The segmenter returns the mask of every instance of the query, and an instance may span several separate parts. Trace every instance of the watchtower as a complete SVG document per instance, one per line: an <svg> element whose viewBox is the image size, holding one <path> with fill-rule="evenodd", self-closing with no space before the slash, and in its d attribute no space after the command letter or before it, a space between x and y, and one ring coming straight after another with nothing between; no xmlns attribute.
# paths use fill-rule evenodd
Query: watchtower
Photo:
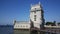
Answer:
<svg viewBox="0 0 60 34"><path fill-rule="evenodd" d="M34 27L39 28L45 27L44 26L44 12L40 3L41 2L37 3L39 4L31 5L30 14L30 24L32 20L32 22Z"/></svg>

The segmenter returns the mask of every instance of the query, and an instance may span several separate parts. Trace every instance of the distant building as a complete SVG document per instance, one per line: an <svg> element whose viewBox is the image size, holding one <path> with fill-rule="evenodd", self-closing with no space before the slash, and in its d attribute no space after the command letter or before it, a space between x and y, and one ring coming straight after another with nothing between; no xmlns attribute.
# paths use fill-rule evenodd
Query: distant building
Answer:
<svg viewBox="0 0 60 34"><path fill-rule="evenodd" d="M30 29L31 25L31 23L33 23L33 27L39 28L43 27L44 23L44 12L40 3L39 4L31 5L30 14L30 16L29 21L16 21L15 19L14 24L14 29Z"/></svg>

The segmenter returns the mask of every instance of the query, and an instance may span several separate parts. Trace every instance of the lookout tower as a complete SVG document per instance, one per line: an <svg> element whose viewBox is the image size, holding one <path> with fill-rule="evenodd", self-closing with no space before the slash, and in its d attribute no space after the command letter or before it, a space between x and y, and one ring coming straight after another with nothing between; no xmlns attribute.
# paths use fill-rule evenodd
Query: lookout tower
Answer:
<svg viewBox="0 0 60 34"><path fill-rule="evenodd" d="M37 28L41 28L44 27L44 12L40 3L32 5L31 4L30 15L30 24L32 20L33 23L33 26Z"/></svg>

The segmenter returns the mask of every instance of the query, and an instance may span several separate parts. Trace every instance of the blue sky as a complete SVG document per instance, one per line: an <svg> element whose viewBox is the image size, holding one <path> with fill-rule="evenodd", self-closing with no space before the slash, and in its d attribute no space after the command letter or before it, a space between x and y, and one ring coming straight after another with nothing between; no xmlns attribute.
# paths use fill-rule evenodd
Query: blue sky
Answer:
<svg viewBox="0 0 60 34"><path fill-rule="evenodd" d="M60 22L60 0L0 0L0 24L13 24L13 20L16 19L18 21L29 21L29 14L30 10L29 12L30 8L30 5L33 4L38 4L40 2L42 5L44 12L44 17L45 21L53 21L51 22L55 21Z"/></svg>

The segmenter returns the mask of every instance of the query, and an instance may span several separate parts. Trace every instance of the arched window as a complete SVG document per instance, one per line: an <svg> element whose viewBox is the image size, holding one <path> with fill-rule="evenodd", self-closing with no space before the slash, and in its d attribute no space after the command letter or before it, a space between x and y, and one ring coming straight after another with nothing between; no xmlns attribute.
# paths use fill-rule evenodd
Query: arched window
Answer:
<svg viewBox="0 0 60 34"><path fill-rule="evenodd" d="M34 15L34 21L36 21L36 15Z"/></svg>
<svg viewBox="0 0 60 34"><path fill-rule="evenodd" d="M22 28L22 25L21 26Z"/></svg>

